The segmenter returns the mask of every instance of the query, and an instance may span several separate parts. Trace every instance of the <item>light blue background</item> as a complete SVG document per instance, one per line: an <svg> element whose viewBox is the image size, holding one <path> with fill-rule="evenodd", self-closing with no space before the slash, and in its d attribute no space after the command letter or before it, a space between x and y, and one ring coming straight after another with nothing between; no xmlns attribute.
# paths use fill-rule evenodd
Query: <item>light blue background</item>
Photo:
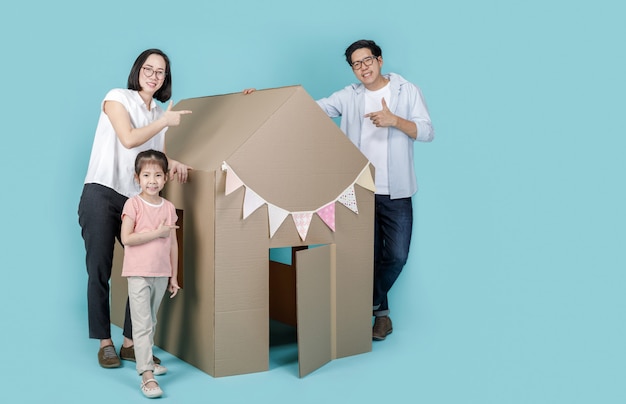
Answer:
<svg viewBox="0 0 626 404"><path fill-rule="evenodd" d="M174 99L235 92L251 86L262 88L301 84L317 99L356 80L342 57L345 47L358 38L373 38L383 47L384 71L400 73L423 89L437 133L433 144L416 144L416 167L420 189L414 201L416 209L414 240L409 262L391 297L395 332L366 355L338 360L300 381L292 361L260 374L214 379L161 351L171 371L162 384L171 402L257 402L568 403L626 403L626 362L624 177L625 10L620 1L541 0L341 1L120 1L9 1L0 12L2 98L0 104L2 123L3 222L0 357L0 394L11 402L39 402L47 397L59 402L143 402L132 366L117 370L103 370L96 365L97 342L87 340L84 253L76 212L102 97L111 87L124 87L133 60L144 48L160 47L173 59Z"/></svg>

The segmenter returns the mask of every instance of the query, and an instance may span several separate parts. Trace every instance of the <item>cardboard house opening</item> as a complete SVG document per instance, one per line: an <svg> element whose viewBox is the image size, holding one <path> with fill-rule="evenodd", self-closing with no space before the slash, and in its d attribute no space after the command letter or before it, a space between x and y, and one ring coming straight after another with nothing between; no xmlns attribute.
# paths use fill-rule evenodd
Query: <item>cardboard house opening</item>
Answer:
<svg viewBox="0 0 626 404"><path fill-rule="evenodd" d="M269 252L271 248L318 246L295 251L296 319L300 376L308 374L333 359L371 351L371 307L373 268L373 224L374 202L373 169L367 160L318 106L300 85L258 91L247 96L240 93L181 100L174 108L193 110L178 127L169 128L166 138L167 155L193 167L188 184L168 182L164 195L179 209L180 252L184 285L175 299L163 299L155 339L156 345L215 377L264 371L269 369L269 333L270 301L281 297L270 295L270 279L274 279L277 269L270 263ZM126 292L125 281L114 276L113 321L121 325Z"/></svg>

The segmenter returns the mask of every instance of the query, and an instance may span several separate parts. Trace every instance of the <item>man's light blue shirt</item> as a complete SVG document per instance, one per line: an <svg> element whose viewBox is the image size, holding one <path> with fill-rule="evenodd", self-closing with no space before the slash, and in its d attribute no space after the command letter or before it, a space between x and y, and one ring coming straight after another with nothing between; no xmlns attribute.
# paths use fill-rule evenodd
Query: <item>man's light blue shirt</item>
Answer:
<svg viewBox="0 0 626 404"><path fill-rule="evenodd" d="M414 139L394 127L389 127L388 142L388 168L390 197L393 199L410 197L418 190L413 161L413 146L415 141L431 142L434 137L434 132L426 104L424 100L420 89L397 74L391 73L383 76L390 81L391 103L387 105L393 114L413 122L417 125L417 138ZM361 83L349 85L327 97L316 101L330 118L341 117L340 128L359 149L361 145L361 127L364 116L364 102L365 86Z"/></svg>

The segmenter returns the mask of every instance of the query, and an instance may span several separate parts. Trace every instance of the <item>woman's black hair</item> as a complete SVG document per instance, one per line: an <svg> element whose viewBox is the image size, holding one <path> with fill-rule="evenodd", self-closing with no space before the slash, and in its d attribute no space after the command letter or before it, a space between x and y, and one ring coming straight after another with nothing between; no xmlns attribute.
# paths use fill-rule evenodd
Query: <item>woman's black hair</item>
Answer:
<svg viewBox="0 0 626 404"><path fill-rule="evenodd" d="M166 64L164 81L160 89L154 94L153 98L154 98L161 102L168 101L171 97L172 77L171 79L170 61L167 55L162 51L158 49L147 49L140 54L135 61L131 69L128 79L127 88L131 90L140 91L141 89L139 79L139 75L145 62L150 55L155 54L162 56L164 59Z"/></svg>

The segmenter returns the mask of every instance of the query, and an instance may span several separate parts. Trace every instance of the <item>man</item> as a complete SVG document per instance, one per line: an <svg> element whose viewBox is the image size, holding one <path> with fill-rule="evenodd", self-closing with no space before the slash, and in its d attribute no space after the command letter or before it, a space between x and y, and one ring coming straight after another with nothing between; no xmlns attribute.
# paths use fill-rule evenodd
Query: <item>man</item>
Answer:
<svg viewBox="0 0 626 404"><path fill-rule="evenodd" d="M360 83L350 85L317 102L330 118L341 117L340 128L371 162L375 168L375 227L373 307L374 323L372 331L373 340L383 341L393 330L389 314L388 293L401 272L408 258L413 223L412 196L417 190L413 159L413 146L415 141L431 142L434 136L434 132L426 105L419 88L395 73L381 74L383 64L382 51L373 40L359 40L350 45L345 52L346 59Z"/></svg>

